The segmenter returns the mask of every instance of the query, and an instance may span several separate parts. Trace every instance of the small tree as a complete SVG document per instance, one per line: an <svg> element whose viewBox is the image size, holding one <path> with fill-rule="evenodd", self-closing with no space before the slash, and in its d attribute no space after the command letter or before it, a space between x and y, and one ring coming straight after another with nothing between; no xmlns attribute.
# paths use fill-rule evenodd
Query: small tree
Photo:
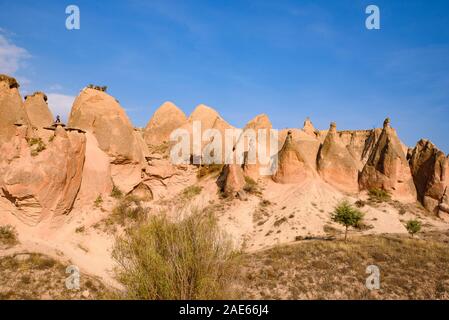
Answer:
<svg viewBox="0 0 449 320"><path fill-rule="evenodd" d="M409 233L412 237L421 230L421 222L417 220L409 220L406 224L406 228Z"/></svg>
<svg viewBox="0 0 449 320"><path fill-rule="evenodd" d="M339 203L332 214L331 220L345 226L345 243L347 240L348 227L356 227L360 223L363 218L364 214L359 210L352 207L347 201L342 201L344 202Z"/></svg>

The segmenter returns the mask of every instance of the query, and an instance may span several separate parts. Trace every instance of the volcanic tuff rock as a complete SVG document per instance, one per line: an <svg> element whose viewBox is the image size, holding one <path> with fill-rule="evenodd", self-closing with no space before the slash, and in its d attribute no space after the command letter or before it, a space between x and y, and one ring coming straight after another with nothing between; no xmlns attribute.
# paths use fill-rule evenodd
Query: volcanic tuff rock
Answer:
<svg viewBox="0 0 449 320"><path fill-rule="evenodd" d="M92 133L96 138L101 149L111 157L114 164L138 163L144 162L144 150L142 150L142 144L139 140L138 133L134 129L127 115L116 99L102 91L89 88L84 88L76 99L71 110L68 126L80 128Z"/></svg>
<svg viewBox="0 0 449 320"><path fill-rule="evenodd" d="M23 106L22 99L18 90L19 85L14 78L4 75L0 75L0 143L8 141L16 135L16 129L15 124L20 123L27 126L28 130L30 130L27 135L31 134L31 129L28 117Z"/></svg>
<svg viewBox="0 0 449 320"><path fill-rule="evenodd" d="M27 224L35 224L48 217L58 216L69 213L72 208L81 183L81 173L83 169L86 143L84 134L76 131L67 132L60 126L56 128L53 139L37 151L32 152L29 141L26 136L27 126L21 126L16 128L16 135L11 141L2 145L0 151L2 156L0 160L0 196L2 203L9 202L6 210L16 215Z"/></svg>
<svg viewBox="0 0 449 320"><path fill-rule="evenodd" d="M409 160L414 182L417 190L419 200L430 211L435 212L443 197L445 189L449 187L449 161L445 154L436 148L430 141L424 140L420 140L412 151L410 160Z"/></svg>
<svg viewBox="0 0 449 320"><path fill-rule="evenodd" d="M341 190L354 193L358 192L358 172L357 165L354 160L354 159L346 147L341 141L337 133L336 127L336 123L331 123L330 128L324 142L321 146L318 156L317 162L318 166L318 170L323 179L330 184Z"/></svg>
<svg viewBox="0 0 449 320"><path fill-rule="evenodd" d="M230 195L235 196L242 191L245 185L245 181L243 171L240 165L236 164L231 164L229 165L225 165L217 181L217 184L224 193Z"/></svg>
<svg viewBox="0 0 449 320"><path fill-rule="evenodd" d="M303 131L311 136L316 137L317 135L317 131L313 125L313 124L308 116L304 122L303 129Z"/></svg>
<svg viewBox="0 0 449 320"><path fill-rule="evenodd" d="M369 190L375 188L383 189L390 192L396 197L409 200L416 199L416 191L410 169L401 143L394 129L390 127L390 119L385 119L383 130L376 145L372 151L369 159L359 177L359 185L361 190Z"/></svg>
<svg viewBox="0 0 449 320"><path fill-rule="evenodd" d="M166 102L158 108L147 125L144 132L144 139L147 144L152 145L159 145L168 142L170 138L170 134L176 129L181 127L187 122L187 118L183 111L182 111L175 105L171 102Z"/></svg>
<svg viewBox="0 0 449 320"><path fill-rule="evenodd" d="M27 114L32 127L35 132L39 137L47 139L52 135L51 131L43 129L45 127L49 127L53 122L53 116L48 106L47 101L47 96L41 92L37 92L31 95L25 97L24 107Z"/></svg>
<svg viewBox="0 0 449 320"><path fill-rule="evenodd" d="M191 153L194 158L203 157L204 148L214 140L216 144L222 148L222 162L224 162L225 156L225 142L223 137L225 137L225 130L234 128L229 124L213 109L202 104L197 106L188 119L186 124L181 128L186 130L190 134L191 148L192 146ZM193 139L193 124L196 122L201 124L201 132L199 132L200 136L205 140L201 139L201 142ZM209 139L203 135L207 129L215 129L220 133L221 137L216 137L220 140L215 140L214 136Z"/></svg>
<svg viewBox="0 0 449 320"><path fill-rule="evenodd" d="M243 130L242 134L239 138L238 143L243 143L245 154L244 159L244 174L256 180L261 176L260 170L262 166L259 160L262 160L262 157L268 157L270 152L270 129L272 129L272 125L269 117L265 114L260 114L253 119L248 122ZM265 147L266 153L263 155L259 155L259 147L258 149L259 141L259 129L265 129L266 131L265 135L263 136L266 140ZM250 129L254 130L255 136L255 140L250 138L245 132L245 131ZM263 131L260 132L263 134Z"/></svg>
<svg viewBox="0 0 449 320"><path fill-rule="evenodd" d="M300 152L297 145L293 142L292 132L289 131L282 147L278 154L277 167L276 173L272 177L275 182L286 184L291 183L301 183L303 182L313 175L313 170L306 162Z"/></svg>

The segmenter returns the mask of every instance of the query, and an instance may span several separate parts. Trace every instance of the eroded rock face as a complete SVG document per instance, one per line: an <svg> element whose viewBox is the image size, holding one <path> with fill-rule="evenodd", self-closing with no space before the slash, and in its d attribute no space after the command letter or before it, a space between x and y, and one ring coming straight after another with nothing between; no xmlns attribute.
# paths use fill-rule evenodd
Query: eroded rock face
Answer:
<svg viewBox="0 0 449 320"><path fill-rule="evenodd" d="M170 134L176 129L181 127L187 122L187 118L183 111L171 102L166 102L158 108L148 123L145 129L144 134L144 139L147 144L152 145L158 145L169 142L170 138Z"/></svg>
<svg viewBox="0 0 449 320"><path fill-rule="evenodd" d="M144 151L136 136L134 129L127 115L116 99L102 91L89 88L84 88L75 101L69 119L68 126L82 129L93 134L96 138L101 149L111 157L111 162L115 164L140 163L144 162Z"/></svg>
<svg viewBox="0 0 449 320"><path fill-rule="evenodd" d="M394 129L390 127L390 122L387 118L384 123L383 130L376 145L372 151L370 156L359 178L359 185L361 190L369 190L375 188L383 189L390 192L396 197L405 200L416 200L416 191L410 169L401 143Z"/></svg>
<svg viewBox="0 0 449 320"><path fill-rule="evenodd" d="M217 181L217 184L223 192L230 195L235 196L240 193L245 185L245 181L243 171L240 165L234 164L225 165Z"/></svg>
<svg viewBox="0 0 449 320"><path fill-rule="evenodd" d="M95 200L99 196L105 197L110 195L113 187L113 184L111 176L111 167L108 155L98 147L98 143L94 135L90 133L85 133L86 141L85 162L82 173L82 180L77 199L77 204L81 205L91 205Z"/></svg>
<svg viewBox="0 0 449 320"><path fill-rule="evenodd" d="M438 211L438 206L441 204L448 204L447 199L443 199L445 190L449 185L449 163L448 159L443 152L436 148L430 141L424 140L420 140L411 153L409 162L415 184L420 202L429 210L433 212Z"/></svg>
<svg viewBox="0 0 449 320"><path fill-rule="evenodd" d="M47 101L47 96L41 92L37 92L32 95L25 97L24 107L28 117L31 125L36 135L42 138L47 139L53 134L50 130L45 130L44 127L48 127L52 125L53 121L53 116L48 106Z"/></svg>
<svg viewBox="0 0 449 320"><path fill-rule="evenodd" d="M316 137L317 135L317 131L313 125L309 117L308 119L308 116L304 122L303 129L304 132L313 137Z"/></svg>
<svg viewBox="0 0 449 320"><path fill-rule="evenodd" d="M202 105L197 106L188 119L186 124L180 129L185 129L190 136L191 146L191 154L193 159L199 159L204 158L204 155L213 148L212 142L218 146L221 146L221 161L215 161L223 163L226 156L225 151L225 130L234 128L229 124L213 109L207 106L200 104ZM205 135L206 132L212 133L212 131L208 129L212 129L220 134L216 141L212 135L208 139ZM197 135L196 130L198 129L198 133L201 139L199 140L194 139L194 136ZM194 126L200 124L200 128Z"/></svg>
<svg viewBox="0 0 449 320"><path fill-rule="evenodd" d="M14 78L4 75L0 75L0 144L8 141L15 137L16 133L16 128L15 124L22 124L26 126L28 131L27 136L31 135L31 128L29 120L24 108L20 94L18 89L19 85Z"/></svg>
<svg viewBox="0 0 449 320"><path fill-rule="evenodd" d="M68 214L71 210L80 187L85 155L86 140L84 134L76 131L67 132L61 127L57 127L52 140L43 146L38 152L30 146L30 140L26 137L27 127L22 125L16 129L16 134L11 141L3 144L0 148L1 155L0 162L0 197L9 201L10 211L26 223L31 225L36 224L47 218Z"/></svg>
<svg viewBox="0 0 449 320"><path fill-rule="evenodd" d="M332 122L326 138L319 151L317 163L319 172L323 180L341 190L348 192L354 193L358 192L358 171L356 162L348 150L339 137L336 128L336 124Z"/></svg>
<svg viewBox="0 0 449 320"><path fill-rule="evenodd" d="M239 143L243 143L245 152L243 170L244 168L244 174L256 180L261 176L261 170L262 164L266 167L270 164L264 164L261 157L269 157L270 151L270 129L272 129L272 125L270 120L266 114L260 114L247 123L239 139ZM262 139L265 139L265 154L259 154L259 142L262 146L262 140L259 140L259 130L266 130L264 131L260 131ZM249 130L253 130L254 134L253 140L249 135L244 134Z"/></svg>
<svg viewBox="0 0 449 320"><path fill-rule="evenodd" d="M272 177L275 182L280 183L286 184L293 183L302 183L313 175L313 169L309 166L299 150L297 145L294 143L291 130L289 131L282 147L278 154L278 160L277 169L276 173Z"/></svg>

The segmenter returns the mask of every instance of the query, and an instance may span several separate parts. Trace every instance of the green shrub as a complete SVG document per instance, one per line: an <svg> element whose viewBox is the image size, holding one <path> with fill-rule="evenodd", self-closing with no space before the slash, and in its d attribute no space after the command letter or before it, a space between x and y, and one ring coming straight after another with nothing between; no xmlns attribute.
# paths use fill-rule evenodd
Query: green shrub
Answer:
<svg viewBox="0 0 449 320"><path fill-rule="evenodd" d="M148 209L142 207L141 200L134 196L128 195L120 201L118 205L113 209L111 216L111 223L117 223L123 226L126 226L128 222L133 222L131 223L142 221L147 217Z"/></svg>
<svg viewBox="0 0 449 320"><path fill-rule="evenodd" d="M409 220L406 224L406 228L409 233L412 237L421 230L422 225L420 221L416 220Z"/></svg>
<svg viewBox="0 0 449 320"><path fill-rule="evenodd" d="M0 244L6 245L9 246L13 246L19 243L18 240L18 236L16 231L14 227L10 225L3 225L5 226L0 226Z"/></svg>
<svg viewBox="0 0 449 320"><path fill-rule="evenodd" d="M369 200L373 201L378 203L387 202L391 200L391 196L389 192L383 189L375 188L370 190L369 191Z"/></svg>
<svg viewBox="0 0 449 320"><path fill-rule="evenodd" d="M121 199L123 197L123 193L118 187L114 185L112 190L110 196L117 199Z"/></svg>
<svg viewBox="0 0 449 320"><path fill-rule="evenodd" d="M103 205L103 200L101 195L98 195L98 196L94 202L94 206L98 208L101 207L102 203Z"/></svg>
<svg viewBox="0 0 449 320"><path fill-rule="evenodd" d="M182 197L187 200L191 200L192 199L196 196L200 194L202 190L202 187L200 186L193 185L186 188L182 191Z"/></svg>
<svg viewBox="0 0 449 320"><path fill-rule="evenodd" d="M31 138L27 140L29 147L30 145L31 150L31 154L33 157L38 155L41 152L46 149L46 145L45 144L41 138Z"/></svg>
<svg viewBox="0 0 449 320"><path fill-rule="evenodd" d="M259 188L257 182L250 177L246 176L245 177L245 184L243 188L244 191L250 194L261 194L259 190Z"/></svg>
<svg viewBox="0 0 449 320"><path fill-rule="evenodd" d="M178 222L169 221L165 215L158 215L150 217L147 223L128 229L123 237L117 239L113 252L113 258L117 261L119 266L116 270L117 278L126 290L125 298L129 299L170 300L184 299L188 300L199 299L222 299L230 296L230 283L235 274L235 256L230 239L218 229L216 218L211 214L206 214L195 211L189 216Z"/></svg>
<svg viewBox="0 0 449 320"><path fill-rule="evenodd" d="M345 227L345 243L347 240L347 235L349 226L355 228L359 226L363 218L364 214L359 210L354 208L346 201L342 201L342 202L338 204L331 216L331 220L342 225Z"/></svg>

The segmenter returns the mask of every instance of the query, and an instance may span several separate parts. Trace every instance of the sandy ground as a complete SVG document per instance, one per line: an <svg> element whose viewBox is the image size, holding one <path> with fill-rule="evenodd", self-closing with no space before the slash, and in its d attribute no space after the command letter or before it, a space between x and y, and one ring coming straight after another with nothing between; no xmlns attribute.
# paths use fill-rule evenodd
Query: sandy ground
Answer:
<svg viewBox="0 0 449 320"><path fill-rule="evenodd" d="M329 235L325 228L343 231L342 227L330 221L330 214L339 201L346 199L353 203L358 200L368 198L363 194L356 196L346 195L318 179L312 179L300 184L283 185L275 183L268 179L262 179L257 182L261 190L261 195L249 195L247 201L220 199L215 182L216 178L210 177L196 182L195 171L190 168L174 178L172 186L168 180L160 184L157 190L157 198L147 204L152 212L164 211L177 218L189 212L191 208L208 208L216 212L223 229L231 235L237 245L249 252L259 251L276 245L293 243L300 237L324 237ZM20 245L8 250L0 251L0 256L18 252L35 252L45 254L64 262L68 265L73 264L79 267L82 272L101 278L105 284L116 288L120 287L113 277L114 262L111 255L115 237L95 228L95 224L108 216L114 207L116 199L107 198L100 208L90 205L74 209L69 216L61 217L55 221L43 221L37 226L27 226L11 214L0 214L0 225L9 224L15 226L19 235ZM400 214L399 209L390 204L384 203L375 206L368 205L360 209L365 213L365 223L371 227L367 230L357 232L361 234L407 233L404 222L416 216L416 212L408 212ZM449 217L438 218L417 213L428 230L449 230ZM201 193L188 202L179 202L179 192L193 183L202 187ZM79 227L84 227L84 231L76 231Z"/></svg>

